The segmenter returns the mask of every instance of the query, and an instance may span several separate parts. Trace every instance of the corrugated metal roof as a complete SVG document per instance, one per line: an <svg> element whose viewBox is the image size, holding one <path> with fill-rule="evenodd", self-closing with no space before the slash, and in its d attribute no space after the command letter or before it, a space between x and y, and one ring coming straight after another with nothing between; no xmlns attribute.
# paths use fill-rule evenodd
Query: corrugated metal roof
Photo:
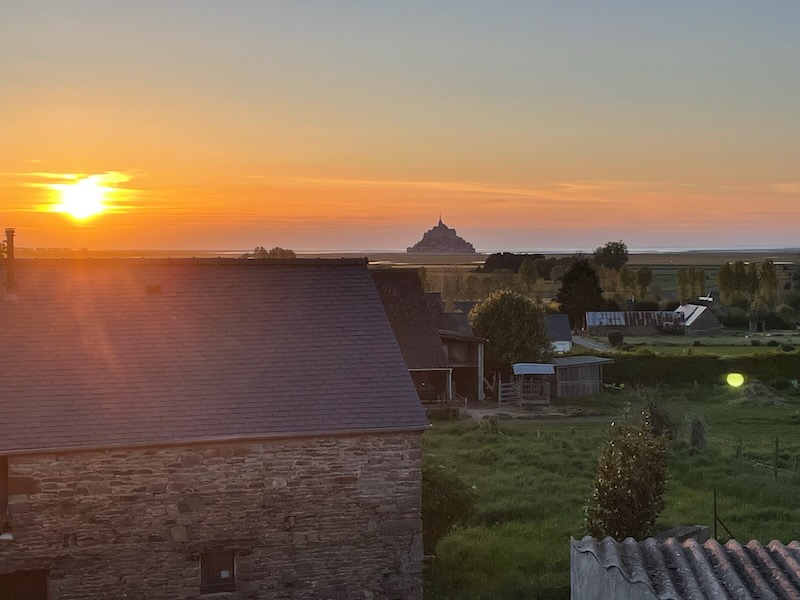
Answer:
<svg viewBox="0 0 800 600"><path fill-rule="evenodd" d="M620 543L609 537L599 542L588 536L580 540L571 539L572 551L591 554L606 569L616 569L627 581L646 584L659 600L746 599L800 599L800 543L793 541L787 546L774 540L765 546L754 540L743 546L733 539L723 546L713 539L701 544L692 538L682 543L671 537L662 541L652 538L639 542L629 538Z"/></svg>
<svg viewBox="0 0 800 600"><path fill-rule="evenodd" d="M0 302L0 453L51 449L153 444L263 436L278 436L426 427L427 421L365 261L125 260L103 259L63 260L17 260L17 302Z"/></svg>
<svg viewBox="0 0 800 600"><path fill-rule="evenodd" d="M514 363L512 367L514 375L541 375L554 374L555 370L552 364L528 363Z"/></svg>
<svg viewBox="0 0 800 600"><path fill-rule="evenodd" d="M551 362L557 367L561 367L582 366L598 364L607 364L615 362L612 358L593 356L568 356L564 357L554 357Z"/></svg>
<svg viewBox="0 0 800 600"><path fill-rule="evenodd" d="M586 313L587 327L614 327L637 326L677 327L683 325L683 314L670 311L598 311Z"/></svg>
<svg viewBox="0 0 800 600"><path fill-rule="evenodd" d="M694 322L707 310L706 306L691 304L685 304L678 307L675 311L682 314L685 322L685 327L691 327Z"/></svg>

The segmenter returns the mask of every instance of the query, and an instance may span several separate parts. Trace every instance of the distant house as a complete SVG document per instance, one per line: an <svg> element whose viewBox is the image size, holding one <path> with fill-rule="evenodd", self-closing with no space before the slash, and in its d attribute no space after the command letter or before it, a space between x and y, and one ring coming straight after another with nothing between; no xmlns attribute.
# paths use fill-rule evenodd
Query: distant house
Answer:
<svg viewBox="0 0 800 600"><path fill-rule="evenodd" d="M629 538L622 543L609 538L599 542L588 536L580 540L572 539L570 543L571 600L678 600L766 598L800 598L800 543L795 541L786 546L775 540L766 546L754 540L743 546L733 539L723 546L713 539L701 544L693 539L681 542L673 538L662 540L652 538L639 542Z"/></svg>
<svg viewBox="0 0 800 600"><path fill-rule="evenodd" d="M693 304L684 304L675 309L675 313L682 313L684 324L684 333L687 335L705 335L715 333L723 330L723 326L708 306Z"/></svg>
<svg viewBox="0 0 800 600"><path fill-rule="evenodd" d="M376 269L371 273L393 331L420 398L425 403L450 401L453 397L452 370L435 323L430 313L420 281L416 271L404 269Z"/></svg>
<svg viewBox="0 0 800 600"><path fill-rule="evenodd" d="M0 595L4 600L62 598L220 598L422 598L422 557L420 443L427 421L365 261L339 260L35 260L8 262L0 277L0 472Z"/></svg>
<svg viewBox="0 0 800 600"><path fill-rule="evenodd" d="M559 353L569 353L572 349L572 338L569 320L569 316L565 314L545 314L545 322L547 337L552 343L554 352Z"/></svg>

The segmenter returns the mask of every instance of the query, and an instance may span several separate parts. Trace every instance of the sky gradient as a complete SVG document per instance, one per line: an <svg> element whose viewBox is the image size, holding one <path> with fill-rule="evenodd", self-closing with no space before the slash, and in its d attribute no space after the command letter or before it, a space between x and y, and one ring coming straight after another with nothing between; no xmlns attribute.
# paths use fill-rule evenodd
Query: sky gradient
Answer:
<svg viewBox="0 0 800 600"><path fill-rule="evenodd" d="M246 249L258 245L323 250L402 249L416 242L440 217L479 249L589 248L621 238L632 248L800 246L800 35L800 3L588 1L408 2L90 1L6 0L0 10L0 227L17 227L20 246L167 249ZM57 185L100 174L113 191L108 213L80 223L52 211Z"/></svg>

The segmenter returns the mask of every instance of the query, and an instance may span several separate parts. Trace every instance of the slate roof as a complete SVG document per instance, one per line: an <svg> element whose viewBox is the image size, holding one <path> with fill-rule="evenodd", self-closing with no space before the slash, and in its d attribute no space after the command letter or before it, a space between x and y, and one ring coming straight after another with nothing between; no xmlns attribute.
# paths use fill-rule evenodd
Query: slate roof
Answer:
<svg viewBox="0 0 800 600"><path fill-rule="evenodd" d="M545 324L547 337L551 342L566 341L572 341L572 338L568 314L545 314Z"/></svg>
<svg viewBox="0 0 800 600"><path fill-rule="evenodd" d="M661 542L653 538L638 542L630 538L620 543L608 537L600 543L588 536L580 540L571 540L573 552L590 553L607 569L615 569L629 582L640 582L649 587L659 600L744 599L800 598L800 543L794 540L788 546L774 540L765 546L754 540L744 546L733 539L723 546L713 539L701 544L692 538L682 543L671 537Z"/></svg>
<svg viewBox="0 0 800 600"><path fill-rule="evenodd" d="M436 325L429 309L421 283L415 271L398 269L379 269L372 271L375 286L381 298L390 323L399 344L408 369L447 369L449 365Z"/></svg>
<svg viewBox="0 0 800 600"><path fill-rule="evenodd" d="M428 424L364 260L110 260L16 260L16 298L0 295L0 453L72 448L166 444L219 439L278 437L366 431L421 429Z"/></svg>

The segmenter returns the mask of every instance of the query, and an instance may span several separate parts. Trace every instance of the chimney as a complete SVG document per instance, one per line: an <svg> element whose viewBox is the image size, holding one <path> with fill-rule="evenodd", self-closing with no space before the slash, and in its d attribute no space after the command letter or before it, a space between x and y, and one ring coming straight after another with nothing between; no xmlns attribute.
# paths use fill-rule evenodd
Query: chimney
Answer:
<svg viewBox="0 0 800 600"><path fill-rule="evenodd" d="M6 293L13 293L16 287L14 263L14 243L15 229L11 228L5 229L6 239Z"/></svg>

